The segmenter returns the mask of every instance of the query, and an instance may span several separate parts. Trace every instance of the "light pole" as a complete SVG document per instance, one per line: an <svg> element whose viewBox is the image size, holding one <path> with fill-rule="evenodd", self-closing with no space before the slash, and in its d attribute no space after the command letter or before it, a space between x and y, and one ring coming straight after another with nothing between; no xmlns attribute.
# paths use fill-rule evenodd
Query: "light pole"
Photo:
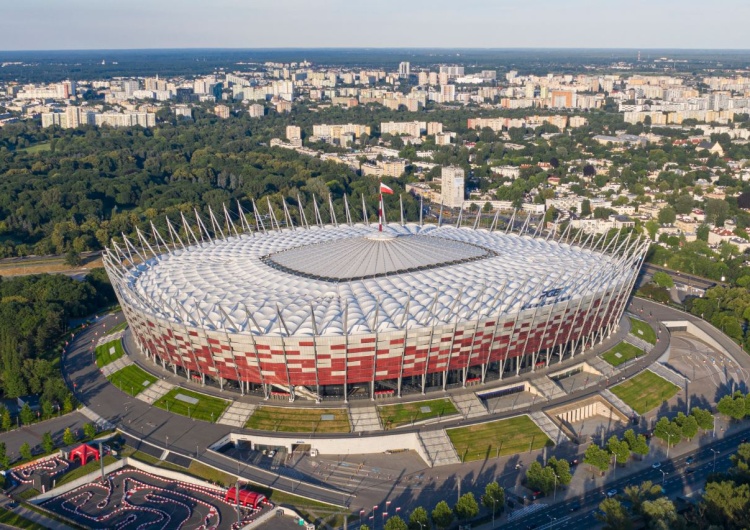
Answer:
<svg viewBox="0 0 750 530"><path fill-rule="evenodd" d="M716 456L718 453L718 451L712 448L710 449L713 453L713 473L715 473L716 460Z"/></svg>
<svg viewBox="0 0 750 530"><path fill-rule="evenodd" d="M668 473L660 469L659 471L662 473L663 477L662 484L665 484L665 478Z"/></svg>
<svg viewBox="0 0 750 530"><path fill-rule="evenodd" d="M556 489L557 481L559 477L556 473L553 473L554 477L554 485L553 502L557 501L556 500ZM493 511L493 515L494 517L494 513Z"/></svg>
<svg viewBox="0 0 750 530"><path fill-rule="evenodd" d="M166 450L168 450L168 443L169 439L168 435L166 435Z"/></svg>
<svg viewBox="0 0 750 530"><path fill-rule="evenodd" d="M671 440L672 434L670 433L666 433L668 437L668 446L666 458L669 459L669 451L671 444Z"/></svg>

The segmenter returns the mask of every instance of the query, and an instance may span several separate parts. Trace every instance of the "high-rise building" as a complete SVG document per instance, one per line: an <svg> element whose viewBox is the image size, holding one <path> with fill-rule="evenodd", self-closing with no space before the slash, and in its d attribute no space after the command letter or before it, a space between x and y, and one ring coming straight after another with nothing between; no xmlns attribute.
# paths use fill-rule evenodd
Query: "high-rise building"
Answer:
<svg viewBox="0 0 750 530"><path fill-rule="evenodd" d="M286 127L286 137L289 142L293 145L301 147L302 145L301 132L301 128L298 126L290 125Z"/></svg>
<svg viewBox="0 0 750 530"><path fill-rule="evenodd" d="M441 85L440 90L441 88L442 102L450 102L455 101L456 97L456 89L455 85L449 84Z"/></svg>
<svg viewBox="0 0 750 530"><path fill-rule="evenodd" d="M399 77L404 78L408 78L410 74L410 63L408 62L401 62L399 65Z"/></svg>
<svg viewBox="0 0 750 530"><path fill-rule="evenodd" d="M464 169L454 166L442 167L441 178L442 178L441 197L441 201L446 207L453 208L460 208L464 201Z"/></svg>
<svg viewBox="0 0 750 530"><path fill-rule="evenodd" d="M248 112L250 116L252 118L264 116L265 112L265 108L263 105L257 104L253 104L248 107Z"/></svg>

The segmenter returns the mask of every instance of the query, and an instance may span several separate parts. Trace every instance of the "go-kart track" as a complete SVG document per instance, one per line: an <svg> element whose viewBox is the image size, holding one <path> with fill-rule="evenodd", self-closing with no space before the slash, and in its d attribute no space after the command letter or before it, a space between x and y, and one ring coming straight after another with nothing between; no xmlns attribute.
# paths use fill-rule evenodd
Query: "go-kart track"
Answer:
<svg viewBox="0 0 750 530"><path fill-rule="evenodd" d="M44 502L43 507L89 528L123 530L222 529L237 529L236 506L225 500L225 489L198 486L184 482L166 480L153 474L126 467L106 476L106 481L95 480ZM268 502L256 508L241 508L242 524L247 524L272 507Z"/></svg>

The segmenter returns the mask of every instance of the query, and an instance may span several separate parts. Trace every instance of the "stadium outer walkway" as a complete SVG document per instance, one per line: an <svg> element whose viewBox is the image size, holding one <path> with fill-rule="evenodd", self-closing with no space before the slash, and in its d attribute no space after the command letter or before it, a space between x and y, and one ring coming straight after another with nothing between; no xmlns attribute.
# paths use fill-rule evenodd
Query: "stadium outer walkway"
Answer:
<svg viewBox="0 0 750 530"><path fill-rule="evenodd" d="M72 342L63 361L64 376L80 401L133 437L189 458L195 458L234 475L240 474L244 479L298 495L338 505L365 506L376 504L387 494L379 491L359 491L354 499L352 493L313 485L243 464L238 471L237 461L206 451L206 447L225 435L239 430L216 424L210 425L181 416L172 414L124 394L106 380L92 360L90 347L102 331L105 323L108 329L122 319L121 315L110 316L80 332ZM713 327L688 314L644 300L637 299L628 306L632 312L655 326L662 320L690 320L721 343L735 353L739 348ZM579 400L600 392L608 385L604 382L556 400L540 401L524 411L529 413ZM519 410L463 420L458 419L436 425L399 429L400 433L462 426L517 415ZM629 365L617 376L630 377L657 360L667 349L669 340L660 340L652 351ZM474 475L482 461L424 470L425 475L431 475L439 480L439 475L452 476ZM627 332L625 325L618 333L599 346L569 362L575 364L605 350L621 339ZM526 374L519 378L509 378L502 381L503 385L540 376L540 374ZM191 389L191 383L178 377L180 386ZM375 438L383 433L374 432L360 435ZM750 369L750 357L744 354L744 360ZM661 337L667 339L668 334L662 326ZM145 363L147 368L153 372L153 364ZM425 396L417 395L413 400L422 400ZM206 388L198 385L196 389L206 392ZM220 396L227 398L227 393L216 392ZM533 453L523 458L537 458ZM135 355L136 361L143 358L139 355ZM325 435L331 437L352 435ZM445 494L435 491L438 497ZM492 386L484 385L483 390Z"/></svg>

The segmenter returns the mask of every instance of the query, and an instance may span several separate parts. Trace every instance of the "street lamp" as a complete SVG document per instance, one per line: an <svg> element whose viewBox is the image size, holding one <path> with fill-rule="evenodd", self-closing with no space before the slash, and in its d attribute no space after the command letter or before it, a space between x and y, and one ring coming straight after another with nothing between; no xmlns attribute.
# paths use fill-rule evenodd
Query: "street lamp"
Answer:
<svg viewBox="0 0 750 530"><path fill-rule="evenodd" d="M670 433L666 433L668 437L668 446L666 458L669 459L669 451L671 444L671 440L672 434Z"/></svg>
<svg viewBox="0 0 750 530"><path fill-rule="evenodd" d="M659 471L662 473L663 477L662 484L665 484L665 478L668 473L660 469Z"/></svg>
<svg viewBox="0 0 750 530"><path fill-rule="evenodd" d="M556 489L557 481L559 478L559 476L555 473L553 473L554 477L554 485L553 502L557 501L556 500ZM494 511L493 514L494 516Z"/></svg>
<svg viewBox="0 0 750 530"><path fill-rule="evenodd" d="M713 473L715 473L716 459L716 455L720 452L712 448L710 449L713 453Z"/></svg>

